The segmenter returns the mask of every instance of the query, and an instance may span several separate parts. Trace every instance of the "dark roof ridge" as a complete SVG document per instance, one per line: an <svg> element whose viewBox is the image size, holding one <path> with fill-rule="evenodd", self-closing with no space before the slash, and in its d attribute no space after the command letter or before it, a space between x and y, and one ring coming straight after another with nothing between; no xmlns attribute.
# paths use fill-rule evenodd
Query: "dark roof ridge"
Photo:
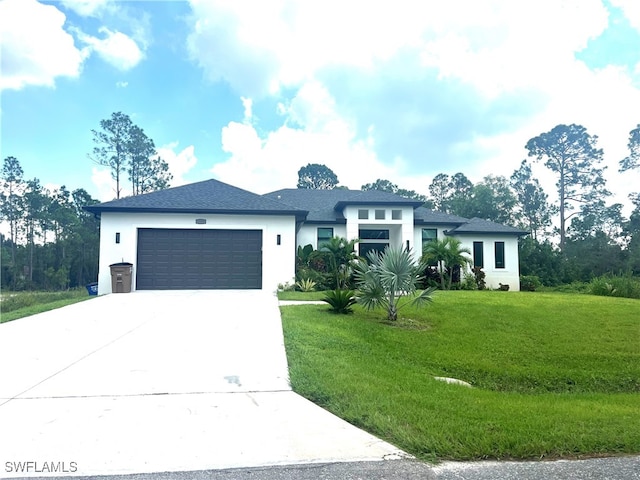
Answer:
<svg viewBox="0 0 640 480"><path fill-rule="evenodd" d="M448 234L472 233L477 234L481 233L494 234L509 234L521 236L529 234L529 232L521 229L489 220L477 217L473 217L463 224L453 229L448 231Z"/></svg>
<svg viewBox="0 0 640 480"><path fill-rule="evenodd" d="M288 205L275 199L266 197L225 183L215 179L210 179L139 195L126 197L86 207L87 211L97 214L104 212L152 212L193 213L259 214L276 215L281 214L294 215L301 220L306 218L308 211L294 206Z"/></svg>

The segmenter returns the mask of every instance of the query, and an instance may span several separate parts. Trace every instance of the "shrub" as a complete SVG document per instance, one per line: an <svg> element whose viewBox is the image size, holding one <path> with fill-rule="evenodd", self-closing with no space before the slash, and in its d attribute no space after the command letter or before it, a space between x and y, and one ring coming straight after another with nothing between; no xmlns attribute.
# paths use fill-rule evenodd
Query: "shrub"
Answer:
<svg viewBox="0 0 640 480"><path fill-rule="evenodd" d="M552 291L566 293L589 293L589 284L579 281L575 281L567 284L563 284L556 286L552 287L548 290Z"/></svg>
<svg viewBox="0 0 640 480"><path fill-rule="evenodd" d="M478 286L476 282L476 278L474 274L468 272L464 274L463 282L462 280L461 285L461 289L464 290L477 290Z"/></svg>
<svg viewBox="0 0 640 480"><path fill-rule="evenodd" d="M473 268L473 272L478 290L482 290L486 289L486 284L485 279L486 275L484 271L483 272L482 267L477 266Z"/></svg>
<svg viewBox="0 0 640 480"><path fill-rule="evenodd" d="M277 286L278 291L294 291L296 286L291 284L288 282L283 283L279 283Z"/></svg>
<svg viewBox="0 0 640 480"><path fill-rule="evenodd" d="M532 275L520 275L520 291L535 291L540 288L542 284L538 276Z"/></svg>
<svg viewBox="0 0 640 480"><path fill-rule="evenodd" d="M316 282L311 279L307 278L303 278L295 283L296 288L301 291L304 292L310 292L314 290L316 285Z"/></svg>
<svg viewBox="0 0 640 480"><path fill-rule="evenodd" d="M336 289L327 292L324 297L323 300L331 306L331 310L337 313L345 314L353 312L352 306L357 302L353 290Z"/></svg>
<svg viewBox="0 0 640 480"><path fill-rule="evenodd" d="M630 275L617 276L609 275L594 278L588 285L588 292L594 295L620 297L640 299L640 279L635 278Z"/></svg>
<svg viewBox="0 0 640 480"><path fill-rule="evenodd" d="M296 279L299 281L304 280L310 280L315 282L315 288L318 290L326 290L331 282L331 275L327 273L323 273L316 270L310 267L304 267L299 269L296 275Z"/></svg>
<svg viewBox="0 0 640 480"><path fill-rule="evenodd" d="M315 250L308 256L308 266L312 269L318 272L325 273L329 272L328 263L328 253Z"/></svg>

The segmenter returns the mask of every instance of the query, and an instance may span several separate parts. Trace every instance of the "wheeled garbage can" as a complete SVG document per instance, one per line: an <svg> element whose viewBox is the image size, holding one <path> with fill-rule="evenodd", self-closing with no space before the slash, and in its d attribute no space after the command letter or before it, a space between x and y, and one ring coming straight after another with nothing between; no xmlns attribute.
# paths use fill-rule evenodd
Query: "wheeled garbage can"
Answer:
<svg viewBox="0 0 640 480"><path fill-rule="evenodd" d="M133 264L125 262L110 264L111 275L112 293L131 293L132 275L132 270Z"/></svg>

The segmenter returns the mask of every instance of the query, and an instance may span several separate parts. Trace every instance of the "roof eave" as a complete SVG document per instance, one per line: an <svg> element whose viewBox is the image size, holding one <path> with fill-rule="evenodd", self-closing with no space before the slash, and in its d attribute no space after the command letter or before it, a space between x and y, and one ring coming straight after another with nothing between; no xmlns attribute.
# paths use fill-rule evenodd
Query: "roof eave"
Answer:
<svg viewBox="0 0 640 480"><path fill-rule="evenodd" d="M98 215L104 213L170 213L193 214L213 214L236 215L248 215L293 216L305 220L309 212L305 210L262 210L240 209L205 209L191 208L187 209L173 208L161 208L129 207L104 207L88 206L83 209Z"/></svg>
<svg viewBox="0 0 640 480"><path fill-rule="evenodd" d="M523 236L527 235L531 232L521 231L514 232L496 231L459 231L451 230L444 233L447 235L460 235L464 234L475 235L481 234L496 235L504 235Z"/></svg>
<svg viewBox="0 0 640 480"><path fill-rule="evenodd" d="M465 223L466 222L454 221L446 221L432 220L414 219L414 224L419 225L454 225L459 226Z"/></svg>
<svg viewBox="0 0 640 480"><path fill-rule="evenodd" d="M362 205L385 206L391 205L394 206L410 206L415 209L420 207L425 204L422 202L408 200L406 201L380 201L346 200L341 200L336 203L334 207L335 210L341 209L349 205Z"/></svg>
<svg viewBox="0 0 640 480"><path fill-rule="evenodd" d="M306 219L305 223L309 225L324 225L347 224L346 219L324 220Z"/></svg>

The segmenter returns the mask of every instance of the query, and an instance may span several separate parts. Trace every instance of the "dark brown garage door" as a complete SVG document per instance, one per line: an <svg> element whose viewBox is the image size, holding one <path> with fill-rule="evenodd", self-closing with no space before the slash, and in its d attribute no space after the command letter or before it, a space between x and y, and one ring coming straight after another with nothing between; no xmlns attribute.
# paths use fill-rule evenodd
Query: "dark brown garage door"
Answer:
<svg viewBox="0 0 640 480"><path fill-rule="evenodd" d="M262 289L262 230L148 229L138 229L138 239L136 288L141 290L178 289Z"/></svg>

